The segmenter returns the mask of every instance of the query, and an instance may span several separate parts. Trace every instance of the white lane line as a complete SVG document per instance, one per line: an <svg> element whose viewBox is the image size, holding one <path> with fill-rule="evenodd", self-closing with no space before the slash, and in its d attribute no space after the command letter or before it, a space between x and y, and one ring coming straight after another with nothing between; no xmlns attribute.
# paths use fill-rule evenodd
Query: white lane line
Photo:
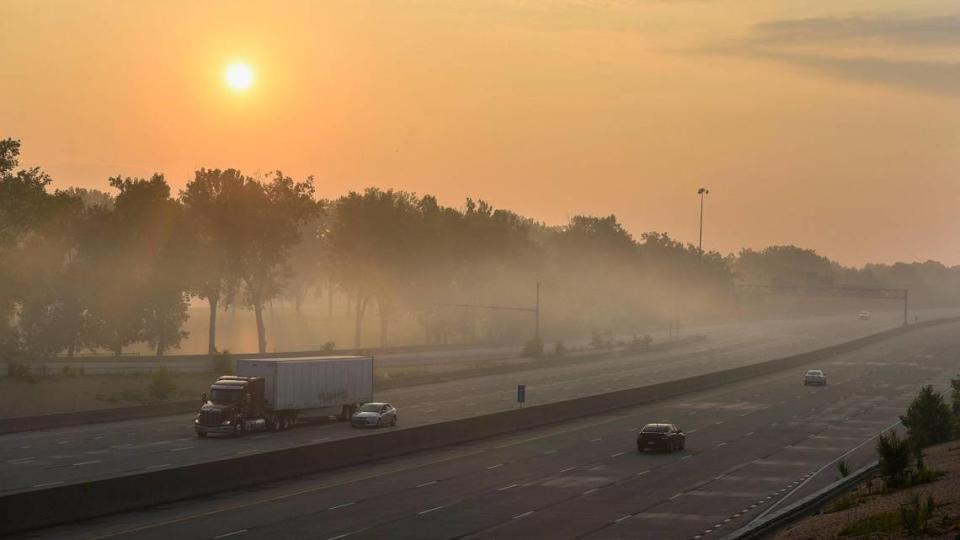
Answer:
<svg viewBox="0 0 960 540"><path fill-rule="evenodd" d="M503 487L498 489L498 491L506 491L518 486L518 484L511 484L511 485Z"/></svg>
<svg viewBox="0 0 960 540"><path fill-rule="evenodd" d="M27 462L32 461L36 459L36 458L32 456L30 457L21 458L10 460L8 460L7 463L14 464L18 464Z"/></svg>
<svg viewBox="0 0 960 540"><path fill-rule="evenodd" d="M62 481L56 481L54 482L49 482L45 483L35 484L31 487L36 488L50 487L64 484L64 482Z"/></svg>
<svg viewBox="0 0 960 540"><path fill-rule="evenodd" d="M602 438L595 438L590 440L591 444L593 442L598 442L602 440Z"/></svg>
<svg viewBox="0 0 960 540"><path fill-rule="evenodd" d="M720 425L724 423L724 421L722 420L720 421L716 421L714 425Z"/></svg>
<svg viewBox="0 0 960 540"><path fill-rule="evenodd" d="M55 444L62 445L68 444L71 442L67 440L62 440L60 441L59 441Z"/></svg>
<svg viewBox="0 0 960 540"><path fill-rule="evenodd" d="M689 430L685 433L690 434L694 433L698 430L696 429L692 429L690 430Z"/></svg>
<svg viewBox="0 0 960 540"><path fill-rule="evenodd" d="M107 450L92 450L88 451L85 451L86 454L89 454L94 455L103 454L107 452Z"/></svg>
<svg viewBox="0 0 960 540"><path fill-rule="evenodd" d="M495 465L486 467L487 470L490 470L498 468L503 466L504 464L502 463L500 463Z"/></svg>
<svg viewBox="0 0 960 540"><path fill-rule="evenodd" d="M633 516L628 514L628 515L623 516L618 519L613 522L615 523L619 523L628 519Z"/></svg>
<svg viewBox="0 0 960 540"><path fill-rule="evenodd" d="M717 447L721 447L726 445L728 443L724 442L722 442L718 444Z"/></svg>
<svg viewBox="0 0 960 540"><path fill-rule="evenodd" d="M583 492L583 495L588 495L596 492L600 489L598 488L593 488L589 490Z"/></svg>
<svg viewBox="0 0 960 540"><path fill-rule="evenodd" d="M688 454L680 458L680 460L684 460L688 459L692 457L692 454Z"/></svg>
<svg viewBox="0 0 960 540"><path fill-rule="evenodd" d="M328 508L328 510L334 510L351 506L357 503L353 502L347 502L349 503L345 503Z"/></svg>
<svg viewBox="0 0 960 540"><path fill-rule="evenodd" d="M242 455L259 452L259 449L245 449L247 450L242 450L235 453L238 455Z"/></svg>
<svg viewBox="0 0 960 540"><path fill-rule="evenodd" d="M681 496L682 495L682 491L681 493L677 493L670 497L669 496L669 500L673 500Z"/></svg>
<svg viewBox="0 0 960 540"><path fill-rule="evenodd" d="M74 463L73 466L80 466L94 464L100 463L103 461L101 460L89 460L91 461L86 461Z"/></svg>
<svg viewBox="0 0 960 540"><path fill-rule="evenodd" d="M545 454L542 455L550 455L554 454L558 452L558 450L554 449L553 449L543 453Z"/></svg>
<svg viewBox="0 0 960 540"><path fill-rule="evenodd" d="M613 454L609 457L613 458L618 457L625 454L623 453L625 452L620 452Z"/></svg>
<svg viewBox="0 0 960 540"><path fill-rule="evenodd" d="M572 466L564 469L560 471L561 474L564 473L571 471L577 468L576 466Z"/></svg>
<svg viewBox="0 0 960 540"><path fill-rule="evenodd" d="M428 482L422 483L417 485L416 488L419 488L428 486L432 485L437 484L437 480L433 480Z"/></svg>
<svg viewBox="0 0 960 540"><path fill-rule="evenodd" d="M641 476L646 474L650 472L650 470L649 469L637 473L637 476Z"/></svg>
<svg viewBox="0 0 960 540"><path fill-rule="evenodd" d="M227 533L226 533L216 536L213 537L213 540L216 540L240 534L242 534L248 531L248 529L242 529Z"/></svg>
<svg viewBox="0 0 960 540"><path fill-rule="evenodd" d="M744 436L748 437L753 435L755 433L751 431L752 432L749 432Z"/></svg>
<svg viewBox="0 0 960 540"><path fill-rule="evenodd" d="M325 539L327 540L339 540L346 537L350 535L352 533L347 533L339 535Z"/></svg>
<svg viewBox="0 0 960 540"><path fill-rule="evenodd" d="M194 448L194 446L188 446L184 447L181 447L170 449L170 452L177 452L186 450Z"/></svg>
<svg viewBox="0 0 960 540"><path fill-rule="evenodd" d="M535 512L531 510L515 516L511 519L520 519L527 516L528 516Z"/></svg>
<svg viewBox="0 0 960 540"><path fill-rule="evenodd" d="M172 465L168 463L166 464L153 465L143 468L146 470L153 470L168 467Z"/></svg>
<svg viewBox="0 0 960 540"><path fill-rule="evenodd" d="M418 515L424 515L435 511L443 508L443 506L439 506L435 507L418 512Z"/></svg>

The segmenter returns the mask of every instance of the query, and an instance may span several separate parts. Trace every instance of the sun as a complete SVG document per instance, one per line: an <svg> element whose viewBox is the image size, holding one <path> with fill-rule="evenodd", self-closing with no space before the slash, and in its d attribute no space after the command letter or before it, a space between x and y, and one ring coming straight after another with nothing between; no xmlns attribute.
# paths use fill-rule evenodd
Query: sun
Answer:
<svg viewBox="0 0 960 540"><path fill-rule="evenodd" d="M237 92L243 92L252 86L254 79L253 71L248 64L241 62L234 62L227 67L225 71L225 82L229 88Z"/></svg>

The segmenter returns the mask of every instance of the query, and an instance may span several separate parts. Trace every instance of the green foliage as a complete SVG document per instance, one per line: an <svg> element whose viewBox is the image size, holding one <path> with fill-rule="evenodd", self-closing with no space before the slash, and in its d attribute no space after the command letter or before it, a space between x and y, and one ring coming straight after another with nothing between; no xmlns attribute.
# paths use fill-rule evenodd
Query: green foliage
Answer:
<svg viewBox="0 0 960 540"><path fill-rule="evenodd" d="M901 517L899 511L891 511L876 514L856 520L843 527L839 533L839 537L857 537L880 533L889 533L897 531L901 528Z"/></svg>
<svg viewBox="0 0 960 540"><path fill-rule="evenodd" d="M165 367L157 370L152 373L148 385L148 390L149 394L152 398L162 400L167 398L176 388L176 383L171 373Z"/></svg>
<svg viewBox="0 0 960 540"><path fill-rule="evenodd" d="M906 483L910 468L911 448L909 440L900 438L895 430L887 434L882 434L878 437L877 446L880 473L888 489L895 489L901 487Z"/></svg>
<svg viewBox="0 0 960 540"><path fill-rule="evenodd" d="M320 350L324 353L331 353L336 350L336 345L334 341L328 341L323 344L323 345Z"/></svg>
<svg viewBox="0 0 960 540"><path fill-rule="evenodd" d="M535 358L539 358L543 355L544 345L542 338L532 338L525 343L522 352L523 357Z"/></svg>
<svg viewBox="0 0 960 540"><path fill-rule="evenodd" d="M953 421L950 409L939 392L935 392L930 385L923 387L918 395L910 404L905 415L900 417L903 424L906 428L910 439L919 449L944 442L950 439L953 427Z"/></svg>
<svg viewBox="0 0 960 540"><path fill-rule="evenodd" d="M837 464L837 468L842 478L846 478L850 473L849 465L845 459L841 459Z"/></svg>
<svg viewBox="0 0 960 540"><path fill-rule="evenodd" d="M924 501L921 501L919 494L915 494L908 503L900 505L899 510L899 515L901 524L904 530L912 535L920 535L928 532L928 522L934 515L936 509L936 505L932 496L928 495Z"/></svg>

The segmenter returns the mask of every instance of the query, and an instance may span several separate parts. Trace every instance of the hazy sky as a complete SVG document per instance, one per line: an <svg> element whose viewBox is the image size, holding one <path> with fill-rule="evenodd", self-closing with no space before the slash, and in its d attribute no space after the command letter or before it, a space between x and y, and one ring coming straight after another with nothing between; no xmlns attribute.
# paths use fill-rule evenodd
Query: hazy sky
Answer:
<svg viewBox="0 0 960 540"><path fill-rule="evenodd" d="M228 2L0 0L0 137L22 138L25 164L43 166L62 186L77 185L107 189L107 176L162 173L179 189L198 167L235 167L250 172L279 169L296 177L314 175L321 195L330 197L372 185L436 194L445 204L460 205L465 196L479 197L549 223L560 223L576 213L617 214L632 232L665 231L684 241L697 242L697 187L708 186L704 247L725 252L782 243L800 244L848 264L933 258L960 265L960 5L954 0L557 0ZM247 61L256 79L248 92L236 93L223 84L224 70L233 61Z"/></svg>

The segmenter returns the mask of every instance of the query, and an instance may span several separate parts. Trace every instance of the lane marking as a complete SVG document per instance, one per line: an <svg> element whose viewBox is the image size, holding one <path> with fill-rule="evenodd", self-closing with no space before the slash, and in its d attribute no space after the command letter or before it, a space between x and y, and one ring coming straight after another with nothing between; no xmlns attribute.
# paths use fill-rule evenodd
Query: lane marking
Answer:
<svg viewBox="0 0 960 540"><path fill-rule="evenodd" d="M240 534L242 534L248 531L248 529L242 529L227 533L226 533L216 536L213 537L213 540L216 540Z"/></svg>
<svg viewBox="0 0 960 540"><path fill-rule="evenodd" d="M153 465L143 468L146 470L153 470L171 466L172 465L168 463L166 464Z"/></svg>
<svg viewBox="0 0 960 540"><path fill-rule="evenodd" d="M609 457L613 458L620 457L618 456L624 455L625 452L620 452L613 454Z"/></svg>
<svg viewBox="0 0 960 540"><path fill-rule="evenodd" d="M550 455L554 454L558 452L558 450L554 449L553 449L543 453L545 454L542 455Z"/></svg>
<svg viewBox="0 0 960 540"><path fill-rule="evenodd" d="M576 466L572 466L559 471L560 474L568 472L576 469L577 468Z"/></svg>
<svg viewBox="0 0 960 540"><path fill-rule="evenodd" d="M353 501L351 502L345 503L328 508L328 510L334 510L351 506L357 503Z"/></svg>
<svg viewBox="0 0 960 540"><path fill-rule="evenodd" d="M592 439L588 442L594 443L592 442L597 442L602 441L602 438L595 438L593 439Z"/></svg>
<svg viewBox="0 0 960 540"><path fill-rule="evenodd" d="M650 470L648 469L637 473L637 476L641 476L646 474L650 472Z"/></svg>
<svg viewBox="0 0 960 540"><path fill-rule="evenodd" d="M31 487L36 488L50 487L64 484L64 482L62 481L55 481L53 482L49 482L45 483L35 484Z"/></svg>
<svg viewBox="0 0 960 540"><path fill-rule="evenodd" d="M24 463L30 461L32 461L36 459L36 458L32 456L30 457L21 458L10 460L6 462L12 464L17 464Z"/></svg>
<svg viewBox="0 0 960 540"><path fill-rule="evenodd" d="M486 470L490 470L498 468L503 466L504 464L502 463L500 463L495 465L486 467Z"/></svg>
<svg viewBox="0 0 960 540"><path fill-rule="evenodd" d="M73 466L80 466L93 464L102 463L102 460L89 460L91 461L86 461L74 463Z"/></svg>
<svg viewBox="0 0 960 540"><path fill-rule="evenodd" d="M515 516L511 519L520 519L524 517L528 516L534 513L534 512L535 511L531 510Z"/></svg>
<svg viewBox="0 0 960 540"><path fill-rule="evenodd" d="M443 506L439 506L432 508L418 512L418 515L424 515L435 511L443 508Z"/></svg>
<svg viewBox="0 0 960 540"><path fill-rule="evenodd" d="M752 432L749 432L744 436L747 437L751 436L755 433L751 431Z"/></svg>
<svg viewBox="0 0 960 540"><path fill-rule="evenodd" d="M670 497L669 496L669 500L673 500L681 496L682 494L682 492L678 493L677 493Z"/></svg>
<svg viewBox="0 0 960 540"><path fill-rule="evenodd" d="M501 491L506 491L513 488L518 486L518 484L511 484L511 485L503 487L498 489L498 491L503 492Z"/></svg>
<svg viewBox="0 0 960 540"><path fill-rule="evenodd" d="M629 514L624 516L614 521L614 523L619 523L633 516Z"/></svg>
<svg viewBox="0 0 960 540"><path fill-rule="evenodd" d="M593 488L584 492L583 491L583 495L588 495L596 492L600 489L598 488Z"/></svg>
<svg viewBox="0 0 960 540"><path fill-rule="evenodd" d="M171 449L170 448L170 452L177 452L186 450L194 448L194 446L185 446L187 447L182 447Z"/></svg>
<svg viewBox="0 0 960 540"><path fill-rule="evenodd" d="M432 485L437 484L437 480L433 480L431 481L420 484L419 484L415 487L418 488L429 486Z"/></svg>

